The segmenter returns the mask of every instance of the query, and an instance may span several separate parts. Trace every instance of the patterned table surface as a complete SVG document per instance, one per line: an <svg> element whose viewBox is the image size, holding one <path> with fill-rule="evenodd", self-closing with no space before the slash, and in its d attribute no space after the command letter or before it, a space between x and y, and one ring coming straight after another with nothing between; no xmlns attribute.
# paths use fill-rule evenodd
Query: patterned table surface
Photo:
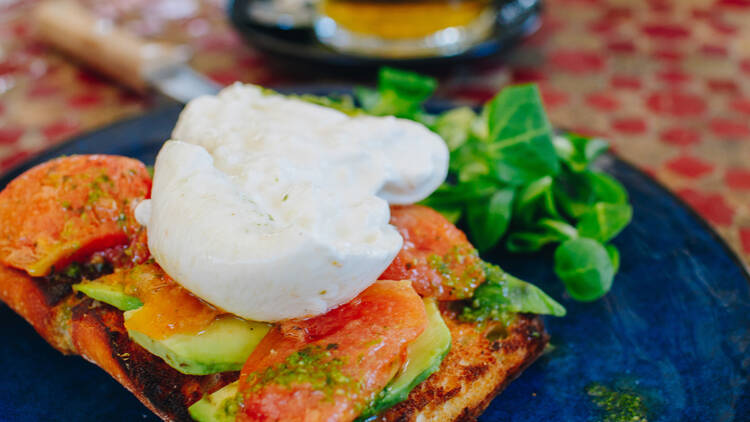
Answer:
<svg viewBox="0 0 750 422"><path fill-rule="evenodd" d="M619 155L653 175L695 208L746 261L750 263L750 0L548 0L542 29L504 61L497 59L456 67L441 73L441 96L474 105L489 99L504 83L533 81L539 83L554 125L608 138ZM156 104L155 97L135 95L92 73L34 40L29 14L35 0L0 0L0 173L36 152L76 134L143 112ZM323 77L273 66L268 58L244 45L224 19L225 0L87 0L83 2L96 13L114 20L129 30L151 39L190 44L197 52L191 65L221 83L240 81L272 85L347 82L347 75Z"/></svg>

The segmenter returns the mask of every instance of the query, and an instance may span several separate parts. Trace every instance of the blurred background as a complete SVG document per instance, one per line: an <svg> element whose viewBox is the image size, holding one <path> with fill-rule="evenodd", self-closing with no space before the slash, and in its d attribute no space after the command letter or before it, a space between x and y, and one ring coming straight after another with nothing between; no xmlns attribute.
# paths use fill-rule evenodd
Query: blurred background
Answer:
<svg viewBox="0 0 750 422"><path fill-rule="evenodd" d="M701 214L742 257L750 263L750 0L546 0L540 18L515 31L525 39L518 43L486 26L479 16L489 2L459 1L459 9L417 9L417 13L347 10L343 0L330 1L326 17L342 20L353 17L365 35L389 38L430 36L444 25L475 25L463 32L442 33L429 42L441 44L439 53L432 50L419 54L460 54L487 37L496 37L499 44L473 54L484 58L403 63L440 78L439 97L470 105L482 104L508 83L538 82L553 125L611 140L615 153L657 178ZM167 100L155 94L137 94L79 64L36 39L31 12L37 2L28 0L0 0L0 173L41 150L83 132L147 111ZM230 5L224 0L80 0L85 9L147 39L188 45L196 51L190 66L221 84L239 81L279 87L303 84L374 84L373 63L324 64L267 54L256 33L238 33L227 18ZM329 25L317 28L319 35L332 37L325 42L349 53L383 55L383 51L373 39L355 40L366 49L351 50L352 33L338 33ZM283 39L296 22L289 17L277 19L272 7L273 36ZM294 54L327 54L331 51L306 40ZM395 24L371 29L373 13L389 13ZM285 0L272 6L310 8L308 2ZM535 0L512 2L523 7L538 7ZM489 5L499 11L505 2L495 2Z"/></svg>

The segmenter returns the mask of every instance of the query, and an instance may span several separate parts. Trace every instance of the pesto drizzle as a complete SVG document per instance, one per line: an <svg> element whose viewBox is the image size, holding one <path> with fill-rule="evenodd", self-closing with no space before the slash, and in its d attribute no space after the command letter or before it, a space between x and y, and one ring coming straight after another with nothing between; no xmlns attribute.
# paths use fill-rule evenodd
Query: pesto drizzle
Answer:
<svg viewBox="0 0 750 422"><path fill-rule="evenodd" d="M347 363L346 358L334 357L331 351L337 349L337 345L331 344L324 347L319 345L308 346L290 355L282 362L276 365L248 375L247 381L251 386L250 391L254 393L269 385L274 384L289 388L294 384L309 384L314 390L324 392L329 400L335 395L340 395L350 393L356 393L360 386L358 382L342 372L342 368Z"/></svg>
<svg viewBox="0 0 750 422"><path fill-rule="evenodd" d="M467 245L456 245L445 255L432 254L428 256L427 260L429 267L435 270L441 275L444 285L450 287L455 293L457 298L461 299L470 298L475 287L483 281L484 276L484 272L480 264L477 250ZM458 270L463 266L463 271Z"/></svg>
<svg viewBox="0 0 750 422"><path fill-rule="evenodd" d="M98 176L90 183L87 203L91 205L97 202L100 198L108 196L102 187L102 185L107 185L110 189L114 189L114 184L110 177L105 173L103 173Z"/></svg>
<svg viewBox="0 0 750 422"><path fill-rule="evenodd" d="M609 388L601 384L595 383L586 386L586 393L589 395L596 406L603 411L602 422L648 422L647 415L647 410L643 398L632 392L617 391Z"/></svg>

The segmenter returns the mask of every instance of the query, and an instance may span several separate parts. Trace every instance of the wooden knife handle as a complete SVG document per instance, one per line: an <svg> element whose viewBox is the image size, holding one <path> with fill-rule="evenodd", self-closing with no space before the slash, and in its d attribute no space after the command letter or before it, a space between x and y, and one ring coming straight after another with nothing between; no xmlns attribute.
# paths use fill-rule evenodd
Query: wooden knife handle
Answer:
<svg viewBox="0 0 750 422"><path fill-rule="evenodd" d="M147 75L165 68L186 62L190 55L187 47L148 42L114 26L111 22L97 17L73 0L48 0L38 4L33 13L37 33L40 38L50 44L107 75L138 91L144 91L148 89Z"/></svg>

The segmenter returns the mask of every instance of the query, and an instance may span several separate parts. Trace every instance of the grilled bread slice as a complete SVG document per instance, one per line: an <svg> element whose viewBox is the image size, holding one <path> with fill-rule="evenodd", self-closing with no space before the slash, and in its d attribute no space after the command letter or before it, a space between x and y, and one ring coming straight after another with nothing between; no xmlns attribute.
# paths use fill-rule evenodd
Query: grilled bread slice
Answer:
<svg viewBox="0 0 750 422"><path fill-rule="evenodd" d="M167 421L191 421L187 408L203 396L236 380L239 374L234 372L203 376L193 376L180 373L130 340L123 324L122 312L108 305L70 293L61 297L49 286L19 270L0 266L0 299L22 316L55 348L66 354L78 354L104 369L158 416ZM378 416L381 421L462 421L476 419L492 399L541 354L548 340L541 319L535 316L520 315L499 337L496 328L460 322L455 311L446 302L440 309L452 334L452 347L438 371L414 389L406 400Z"/></svg>
<svg viewBox="0 0 750 422"><path fill-rule="evenodd" d="M440 310L452 336L451 349L436 372L412 390L407 400L398 404L381 415L377 420L392 422L421 421L471 421L476 419L497 395L542 353L548 341L541 318L533 315L519 315L509 327L495 326L480 327L475 323L459 322L457 313L444 303ZM490 340L497 335L502 337Z"/></svg>

